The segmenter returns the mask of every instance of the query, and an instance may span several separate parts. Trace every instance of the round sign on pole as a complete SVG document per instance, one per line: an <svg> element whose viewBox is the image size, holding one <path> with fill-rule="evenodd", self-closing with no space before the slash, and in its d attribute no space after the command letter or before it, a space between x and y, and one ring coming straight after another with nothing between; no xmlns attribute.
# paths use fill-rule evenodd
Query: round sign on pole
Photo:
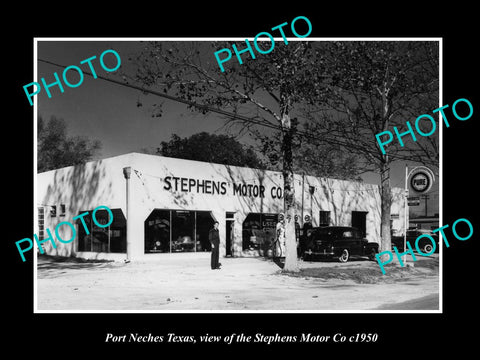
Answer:
<svg viewBox="0 0 480 360"><path fill-rule="evenodd" d="M412 170L409 175L410 179L409 183L410 189L413 193L420 194L426 194L431 189L435 179L433 172L429 168L422 166L420 166L413 169Z"/></svg>

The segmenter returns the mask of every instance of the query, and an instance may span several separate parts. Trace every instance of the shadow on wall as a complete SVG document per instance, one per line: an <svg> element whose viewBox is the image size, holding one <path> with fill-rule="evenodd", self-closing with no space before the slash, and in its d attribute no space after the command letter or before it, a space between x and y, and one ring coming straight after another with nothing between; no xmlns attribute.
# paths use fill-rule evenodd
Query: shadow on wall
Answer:
<svg viewBox="0 0 480 360"><path fill-rule="evenodd" d="M246 172L238 171L233 166L224 165L210 164L212 170L219 177L212 178L209 173L203 174L199 173L192 177L192 179L218 181L227 183L225 196L232 196L234 193L234 184L250 184L260 186L264 186L266 175L265 171L256 169L248 169ZM247 213L252 212L265 212L264 198L257 196L244 196L236 194L240 200L237 205L241 207L239 210ZM191 192L171 191L171 195L176 206L181 209L191 209L192 204L195 200L196 191ZM173 177L178 175L174 173L172 169L163 164L163 170L166 175ZM269 196L268 189L265 189L265 197ZM226 173L221 171L221 167L225 167ZM147 194L150 194L150 190L146 189Z"/></svg>
<svg viewBox="0 0 480 360"><path fill-rule="evenodd" d="M352 211L365 211L372 215L375 220L380 218L380 201L378 189L372 188L369 186L365 189L361 188L366 184L345 181L328 179L322 178L320 184L320 188L314 197L316 207L320 210L330 210L332 213L331 220L334 225L347 226L351 226L351 218L350 216ZM319 199L323 197L329 205L327 209L323 207ZM370 234L370 240L377 241L375 234ZM367 219L367 232L368 230L368 221Z"/></svg>
<svg viewBox="0 0 480 360"><path fill-rule="evenodd" d="M233 167L226 165L226 168L228 176L224 177L225 181L231 184L230 192L233 196L233 188L234 184L251 184L259 187L263 186L265 190L265 197L269 196L267 192L268 190L265 185L265 180L267 176L266 171L258 169L248 169L246 173L239 171L235 171ZM257 212L259 213L280 211L280 208L276 209L270 208L265 208L265 198L260 196L257 197L253 196L248 196L236 195L240 197L241 201L238 202L242 209L236 210L246 214L253 212ZM219 173L220 177L224 175Z"/></svg>
<svg viewBox="0 0 480 360"><path fill-rule="evenodd" d="M112 181L105 182L107 175L104 163L101 160L96 162L55 170L53 182L48 185L44 199L39 199L39 203L47 206L65 204L68 217L60 217L57 210L57 217L51 218L45 224L45 228L49 227L53 234L54 229L60 222L67 221L73 223L73 218L82 211L90 211L100 205L109 205L100 203L112 197ZM58 241L56 243L57 249L53 248L50 242L43 243L44 248L52 255L67 256L73 256L75 251L74 247L75 241L65 244ZM71 237L67 235L63 238L67 239ZM69 227L62 226L61 229Z"/></svg>
<svg viewBox="0 0 480 360"><path fill-rule="evenodd" d="M351 211L364 211L369 213L367 224L376 222L380 215L379 190L361 183L323 178L317 178L316 182L305 179L305 191L308 191L308 185L314 185L317 189L312 200L313 209L331 211L331 217L332 225L338 225L351 226ZM237 194L238 199L235 203L235 209L225 209L229 211L236 211L242 213L272 213L281 212L283 207L283 198L277 202L270 199L270 189L265 186L266 183L275 186L284 187L281 177L276 177L265 171L256 169L239 169L233 166L210 164L210 169L203 174L198 172L191 179L219 181L227 182L226 196L234 196L234 185L248 184L266 187L265 188L265 198L258 196L246 196ZM189 192L174 191L167 196L172 196L176 208L190 210L195 200L196 191ZM179 176L170 168L163 164L164 173L168 176ZM296 194L297 203L301 195ZM157 207L152 200L152 208ZM151 190L146 188L147 193L150 194ZM371 234L373 240L376 236ZM314 217L318 216L318 212Z"/></svg>
<svg viewBox="0 0 480 360"><path fill-rule="evenodd" d="M332 213L331 220L334 225L350 225L345 223L345 210L350 208L355 200L354 197L350 197L348 191L348 187L342 182L337 183L337 182L330 179L322 178L320 181L320 188L317 196L314 195L314 200L318 210L330 210ZM318 198L324 197L329 205L328 208L323 208ZM337 202L339 198L341 202Z"/></svg>

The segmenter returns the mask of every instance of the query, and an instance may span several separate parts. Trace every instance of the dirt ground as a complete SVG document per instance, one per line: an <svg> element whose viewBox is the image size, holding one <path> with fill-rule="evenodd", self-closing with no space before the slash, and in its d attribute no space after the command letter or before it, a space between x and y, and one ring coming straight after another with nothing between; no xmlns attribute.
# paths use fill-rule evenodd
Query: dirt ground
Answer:
<svg viewBox="0 0 480 360"><path fill-rule="evenodd" d="M435 310L439 310L439 263L438 254L428 257L419 258L413 267L386 266L387 275L382 275L377 262L360 259L342 263L331 261L300 262L300 272L295 274L284 273L278 265L271 260L260 258L222 258L222 270L211 270L209 266L209 253L201 254L178 254L162 255L151 260L130 263L89 261L79 259L39 256L37 260L37 311L46 312L61 310L74 311L190 311L194 312L215 311L309 311L350 311Z"/></svg>

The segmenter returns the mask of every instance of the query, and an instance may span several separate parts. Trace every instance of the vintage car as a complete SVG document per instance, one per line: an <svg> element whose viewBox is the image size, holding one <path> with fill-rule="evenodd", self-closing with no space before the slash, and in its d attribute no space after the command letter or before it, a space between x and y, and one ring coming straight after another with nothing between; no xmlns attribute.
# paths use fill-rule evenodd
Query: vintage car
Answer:
<svg viewBox="0 0 480 360"><path fill-rule="evenodd" d="M308 260L317 257L325 257L336 258L341 262L347 262L351 256L365 256L372 260L376 260L375 256L378 252L378 243L370 242L362 236L362 232L356 228L340 226L328 226L309 229L305 235L303 254L303 259Z"/></svg>
<svg viewBox="0 0 480 360"><path fill-rule="evenodd" d="M438 243L438 235L431 232L431 230L423 229L411 229L407 230L406 239L409 243L413 250L417 251L415 244L417 239L420 235L427 234L435 240L436 246L435 252L438 252L439 248ZM427 237L421 237L418 242L418 249L422 252L426 254L432 252L433 246L432 241ZM404 251L404 236L392 236L391 240L392 248L393 249L394 245L400 253Z"/></svg>
<svg viewBox="0 0 480 360"><path fill-rule="evenodd" d="M180 236L175 240L172 241L172 252L190 252L194 251L194 243L193 239L189 236L187 235L183 235L185 236Z"/></svg>

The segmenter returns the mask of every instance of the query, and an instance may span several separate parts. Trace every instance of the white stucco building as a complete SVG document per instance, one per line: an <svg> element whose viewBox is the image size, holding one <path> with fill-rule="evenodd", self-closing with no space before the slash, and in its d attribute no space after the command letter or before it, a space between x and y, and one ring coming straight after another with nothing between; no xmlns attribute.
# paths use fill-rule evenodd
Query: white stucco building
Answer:
<svg viewBox="0 0 480 360"><path fill-rule="evenodd" d="M37 233L40 239L46 238L45 228L49 228L54 235L55 226L65 221L75 224L76 234L74 240L68 243L56 242L56 249L49 241L42 244L46 253L53 255L122 260L127 257L131 260L174 255L182 252L197 253L209 251L208 233L214 221L218 221L221 239L220 256L257 256L263 242L268 241L273 237L278 215L283 207L282 174L278 172L200 162L136 153L123 155L37 174ZM295 205L298 216L298 224L302 227L305 215L311 216L313 226L336 225L355 226L362 230L369 241L380 243L380 196L379 187L375 185L301 175L294 175ZM393 188L392 227L395 235L404 233L404 189ZM92 211L102 204L112 210L113 222L106 228L97 227L91 218ZM58 231L63 240L73 238L70 226L59 226ZM100 223L106 224L110 220L106 210L98 210L95 219ZM84 218L89 235L79 219L72 219L85 212L90 212ZM126 179L124 169L130 169L130 178ZM127 208L127 182L128 186L128 213Z"/></svg>

